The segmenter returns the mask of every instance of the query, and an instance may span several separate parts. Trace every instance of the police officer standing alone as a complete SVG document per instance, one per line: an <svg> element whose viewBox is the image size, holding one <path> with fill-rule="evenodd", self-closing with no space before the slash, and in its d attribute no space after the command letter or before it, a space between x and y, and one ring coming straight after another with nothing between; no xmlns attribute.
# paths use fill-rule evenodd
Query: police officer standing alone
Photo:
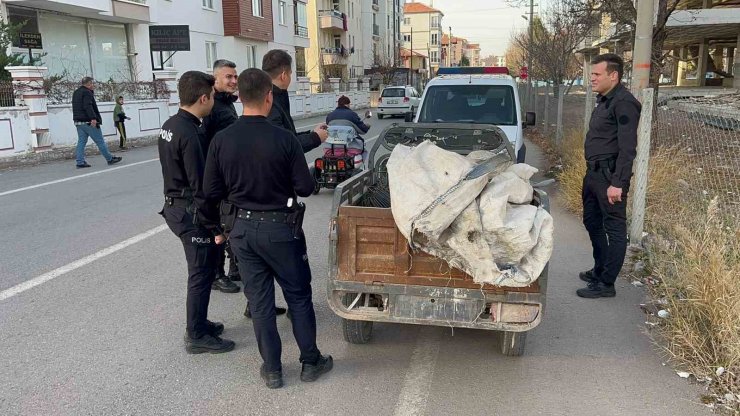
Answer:
<svg viewBox="0 0 740 416"><path fill-rule="evenodd" d="M231 245L240 265L240 272L248 300L259 350L264 362L259 373L269 388L282 387L281 341L276 324L274 279L278 281L292 315L291 321L294 335L299 348L302 365L301 380L309 383L333 368L332 356L322 356L316 344L316 320L312 300L311 273L307 255L305 238L301 226L305 207L297 202L297 198L312 195L314 183L300 145L292 133L269 123L267 117L273 104L272 81L266 73L258 69L247 69L238 77L239 95L244 107L243 117L215 136L208 153L204 184L205 195L212 209L223 199L232 203L237 209L229 238Z"/></svg>
<svg viewBox="0 0 740 416"><path fill-rule="evenodd" d="M231 125L238 117L234 104L238 98L235 94L237 90L237 79L236 64L223 58L213 63L213 71L215 82L214 106L210 114L203 119L203 127L205 131L205 140L203 150L206 156L209 145L216 133ZM240 291L239 287L231 281L239 279L238 269L233 255L228 247L228 243L219 247L219 258L217 262L217 275L212 288L227 293L236 293ZM227 252L229 256L229 276L227 277L225 271L225 261Z"/></svg>
<svg viewBox="0 0 740 416"><path fill-rule="evenodd" d="M624 67L622 58L614 54L602 54L592 60L591 82L593 91L597 93L597 106L593 110L585 143L585 156L587 163L587 171L583 183L583 222L589 234L593 249L594 266L591 270L580 273L580 278L588 283L588 287L577 290L577 295L586 298L612 297L616 295L614 284L623 264L627 247L626 203L632 174L632 164L636 156L637 134L641 105L621 83Z"/></svg>
<svg viewBox="0 0 740 416"><path fill-rule="evenodd" d="M218 210L206 204L202 188L205 160L202 148L203 133L200 127L202 118L209 114L213 106L213 93L214 77L198 71L188 71L182 75L178 83L178 90L181 107L178 112L163 124L158 142L159 156L163 174L165 203L161 213L172 232L182 240L188 267L188 279L186 308L187 322L187 331L184 344L188 353L222 353L234 349L234 342L218 337L224 330L223 324L208 321L207 316L211 287L215 277L218 244L223 244L224 238L219 228Z"/></svg>

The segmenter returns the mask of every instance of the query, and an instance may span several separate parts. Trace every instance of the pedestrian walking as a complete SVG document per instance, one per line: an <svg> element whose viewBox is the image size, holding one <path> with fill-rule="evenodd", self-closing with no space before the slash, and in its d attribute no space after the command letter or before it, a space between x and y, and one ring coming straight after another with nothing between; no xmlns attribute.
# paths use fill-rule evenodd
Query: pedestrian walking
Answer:
<svg viewBox="0 0 740 416"><path fill-rule="evenodd" d="M244 107L242 116L233 124L215 136L208 152L204 183L204 192L212 210L225 200L233 204L234 208L227 228L231 229L229 239L240 266L240 271L252 318L255 335L263 362L260 373L268 388L280 388L283 384L281 356L282 346L276 323L275 302L275 279L280 286L292 315L292 329L300 351L299 360L302 364L301 380L307 382L314 381L333 368L332 356L322 356L316 344L316 319L312 299L311 276L302 224L305 206L298 203L297 198L311 195L314 188L314 180L308 169L301 146L292 133L270 123L267 118L273 104L272 81L267 73L255 68L243 71L238 78L239 96Z"/></svg>
<svg viewBox="0 0 740 416"><path fill-rule="evenodd" d="M116 100L116 104L114 108L113 115L115 125L117 130L119 134L119 150L125 150L127 149L126 145L127 139L125 124L125 120L131 120L131 118L127 117L123 109L124 100L123 96L119 96Z"/></svg>
<svg viewBox="0 0 740 416"><path fill-rule="evenodd" d="M73 113L73 119L78 135L78 140L76 150L76 164L77 168L87 168L92 167L85 161L85 148L89 137L92 138L97 147L110 166L119 162L123 159L111 154L105 142L101 129L102 119L94 96L95 82L93 78L89 77L84 77L81 82L81 86L73 93L72 101Z"/></svg>
<svg viewBox="0 0 740 416"><path fill-rule="evenodd" d="M593 250L594 266L591 270L579 273L579 277L588 283L588 287L577 290L577 295L586 298L612 297L616 295L614 284L623 265L627 247L626 207L637 143L637 128L642 106L621 83L624 65L622 58L614 54L601 54L591 61L591 89L597 93L597 105L593 110L585 142L585 154L587 169L583 182L583 222L591 240Z"/></svg>
<svg viewBox="0 0 740 416"><path fill-rule="evenodd" d="M158 149L164 184L164 207L160 212L170 229L182 241L188 268L186 314L187 322L185 340L185 348L188 353L222 353L234 349L234 342L220 337L225 325L207 320L211 287L216 275L217 245L224 243L217 209L207 204L203 192L203 176L205 165L205 158L202 150L203 132L201 128L201 119L209 114L213 106L213 93L214 77L196 70L183 73L178 83L180 110L163 124L158 142Z"/></svg>

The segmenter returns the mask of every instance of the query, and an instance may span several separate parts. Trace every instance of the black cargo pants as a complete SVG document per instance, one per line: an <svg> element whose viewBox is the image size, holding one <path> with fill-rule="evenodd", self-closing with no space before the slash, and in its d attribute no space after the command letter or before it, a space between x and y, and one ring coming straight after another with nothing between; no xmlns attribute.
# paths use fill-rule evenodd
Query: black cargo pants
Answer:
<svg viewBox="0 0 740 416"><path fill-rule="evenodd" d="M587 172L584 178L582 195L583 205L583 223L589 234L593 250L594 265L593 272L605 284L610 285L614 284L624 262L627 246L627 231L626 214L627 194L629 190L629 184L622 189L622 201L610 205L607 195L607 190L610 185L611 172L606 167L595 169L587 168Z"/></svg>
<svg viewBox="0 0 740 416"><path fill-rule="evenodd" d="M199 338L207 333L207 314L212 284L215 278L216 268L216 261L218 257L218 247L211 232L201 226L193 224L193 217L184 207L166 204L161 213L170 229L182 242L188 267L188 279L186 309L187 323L187 334L192 338Z"/></svg>
<svg viewBox="0 0 740 416"><path fill-rule="evenodd" d="M292 316L291 320L294 336L300 350L300 361L314 364L320 357L320 352L316 344L316 319L312 301L311 274L307 256L305 238L302 234L300 239L294 239L292 226L284 223L261 222L242 219L237 219L229 238L232 249L237 258L246 296L248 300L258 347L267 371L281 371L281 356L282 346L276 323L274 279L276 279L282 290Z"/></svg>

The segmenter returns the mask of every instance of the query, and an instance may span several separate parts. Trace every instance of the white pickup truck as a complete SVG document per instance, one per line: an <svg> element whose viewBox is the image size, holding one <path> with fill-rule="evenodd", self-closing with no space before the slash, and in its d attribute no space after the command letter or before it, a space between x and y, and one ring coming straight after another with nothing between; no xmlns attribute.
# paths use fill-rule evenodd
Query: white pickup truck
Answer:
<svg viewBox="0 0 740 416"><path fill-rule="evenodd" d="M524 163L526 154L526 148L523 138L523 129L536 123L535 113L528 112L523 115L516 82L508 73L508 69L504 67L452 67L439 69L436 77L429 81L425 88L417 113L408 115L406 121L420 123L453 123L494 125L503 130L516 152L517 163Z"/></svg>

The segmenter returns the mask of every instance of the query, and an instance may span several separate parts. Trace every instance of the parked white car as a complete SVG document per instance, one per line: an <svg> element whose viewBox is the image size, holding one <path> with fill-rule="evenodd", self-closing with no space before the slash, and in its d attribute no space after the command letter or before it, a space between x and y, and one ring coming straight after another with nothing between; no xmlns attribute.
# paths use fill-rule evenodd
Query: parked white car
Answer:
<svg viewBox="0 0 740 416"><path fill-rule="evenodd" d="M420 96L414 87L408 86L395 86L384 88L381 94L377 111L378 119L382 119L386 115L390 116L399 115L404 116L407 114L414 114L419 105L420 100Z"/></svg>

